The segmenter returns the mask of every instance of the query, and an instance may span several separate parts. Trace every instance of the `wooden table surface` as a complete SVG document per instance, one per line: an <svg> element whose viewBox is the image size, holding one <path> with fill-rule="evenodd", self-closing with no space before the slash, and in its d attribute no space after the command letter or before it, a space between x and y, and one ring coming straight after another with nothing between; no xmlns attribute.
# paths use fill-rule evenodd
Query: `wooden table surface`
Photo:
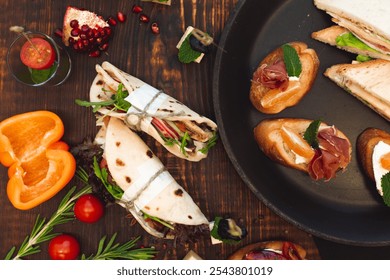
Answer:
<svg viewBox="0 0 390 280"><path fill-rule="evenodd" d="M192 25L211 34L217 43L225 25L238 0L221 0L217 1L201 0L173 0L171 6L167 6L130 0L107 1L101 0L90 1L10 0L2 0L0 18L0 121L16 114L36 110L50 110L59 115L64 122L65 128L64 140L72 146L82 142L84 138L94 136L96 132L95 119L90 109L77 106L74 101L76 98L87 99L91 84L96 74L94 67L106 60L127 72L168 93L196 111L215 120L212 101L213 68L216 52L216 48L202 60L201 64L183 64L178 61L176 44L188 25ZM212 246L209 239L203 239L194 244L176 244L172 241L160 240L151 237L137 224L132 226L125 210L117 205L108 207L102 220L95 224L85 224L75 221L55 228L56 232L70 233L77 237L81 244L81 251L87 254L93 253L101 236L118 233L118 241L124 242L136 236L142 236L139 245L154 246L159 250L158 259L182 259L191 248L204 259L225 259L241 246L254 242L272 240L289 240L300 244L308 251L307 259L321 259L312 236L288 223L272 212L252 194L236 172L225 151L221 140L210 152L208 157L200 162L188 162L174 157L153 140L143 136L145 141L166 166L173 176L190 194L210 220L217 216L228 216L245 224L248 230L248 235L239 246L222 244ZM17 83L10 75L5 60L7 48L16 35L8 30L11 25L23 25L26 29L40 31L52 35L54 30L61 26L65 10L68 5L84 8L106 17L123 10L128 16L126 22L117 25L107 55L96 58L70 52L73 69L70 77L64 84L56 87L34 88ZM30 233L37 215L49 217L71 186L77 184L77 180L72 181L66 188L50 200L28 211L21 211L14 208L6 196L7 168L0 166L0 255L2 259L11 247L20 245L26 235ZM140 23L137 16L131 12L132 4L140 4L153 21L158 22L161 32L158 36L151 33L149 24ZM48 259L47 242L41 245L42 252L32 255L27 259Z"/></svg>

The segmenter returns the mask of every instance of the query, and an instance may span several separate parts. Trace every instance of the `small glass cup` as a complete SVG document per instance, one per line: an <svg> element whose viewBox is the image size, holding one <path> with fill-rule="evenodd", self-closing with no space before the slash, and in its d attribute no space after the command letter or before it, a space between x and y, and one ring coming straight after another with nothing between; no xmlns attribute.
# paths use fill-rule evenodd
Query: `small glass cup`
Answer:
<svg viewBox="0 0 390 280"><path fill-rule="evenodd" d="M35 31L27 31L20 35L13 41L8 49L7 56L7 64L11 73L16 80L26 85L33 86L54 86L62 84L69 76L71 71L71 60L66 50L57 45L57 43L49 36L43 33ZM40 73L35 71L45 71L43 70L34 70L23 64L20 57L20 52L23 45L28 41L26 35L29 39L36 38L41 38L50 43L56 53L56 57L54 63L50 72ZM40 76L38 80L36 75ZM42 73L44 74L42 79Z"/></svg>

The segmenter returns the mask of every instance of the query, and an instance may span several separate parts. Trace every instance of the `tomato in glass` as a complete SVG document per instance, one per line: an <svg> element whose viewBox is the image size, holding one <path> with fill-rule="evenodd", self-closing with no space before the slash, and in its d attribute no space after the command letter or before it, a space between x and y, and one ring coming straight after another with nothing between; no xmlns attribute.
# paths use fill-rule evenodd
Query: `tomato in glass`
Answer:
<svg viewBox="0 0 390 280"><path fill-rule="evenodd" d="M52 260L74 260L78 257L80 252L80 248L79 243L76 238L71 235L67 234L62 234L53 238L50 242L48 247L49 255Z"/></svg>
<svg viewBox="0 0 390 280"><path fill-rule="evenodd" d="M81 221L87 223L92 223L96 222L103 216L104 212L104 206L100 199L95 196L96 195L90 194L86 194L78 198L75 204L74 209L74 213L76 218Z"/></svg>
<svg viewBox="0 0 390 280"><path fill-rule="evenodd" d="M55 50L49 42L42 38L31 38L30 41L25 42L21 49L20 53L20 57L23 64L33 69L40 70L46 69L50 68L53 64L55 60L56 56Z"/></svg>

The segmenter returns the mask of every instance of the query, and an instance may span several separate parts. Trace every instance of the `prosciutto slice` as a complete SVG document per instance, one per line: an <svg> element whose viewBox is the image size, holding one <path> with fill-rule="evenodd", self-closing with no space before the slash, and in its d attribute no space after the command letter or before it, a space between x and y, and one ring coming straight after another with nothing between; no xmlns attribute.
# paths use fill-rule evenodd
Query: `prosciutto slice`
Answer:
<svg viewBox="0 0 390 280"><path fill-rule="evenodd" d="M268 88L273 89L279 88L284 91L288 86L289 83L289 79L283 59L278 59L272 64L264 64L260 66L258 70L254 74L254 80L260 83L264 86Z"/></svg>
<svg viewBox="0 0 390 280"><path fill-rule="evenodd" d="M349 152L350 146L349 142L345 139L341 138L336 135L336 131L334 127L329 127L319 131L317 136L320 148L316 150L315 156L314 156L309 165L309 173L312 178L316 180L323 179L327 181L334 177L338 169L344 169L348 165L349 159Z"/></svg>

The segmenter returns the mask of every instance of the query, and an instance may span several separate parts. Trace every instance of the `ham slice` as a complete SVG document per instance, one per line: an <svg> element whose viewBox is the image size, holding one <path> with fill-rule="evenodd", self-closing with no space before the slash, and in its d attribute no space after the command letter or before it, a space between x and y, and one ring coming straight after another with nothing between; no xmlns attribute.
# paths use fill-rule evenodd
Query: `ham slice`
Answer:
<svg viewBox="0 0 390 280"><path fill-rule="evenodd" d="M283 59L278 59L272 64L262 64L254 74L254 80L260 83L264 86L271 89L280 88L284 90L288 87L289 79Z"/></svg>
<svg viewBox="0 0 390 280"><path fill-rule="evenodd" d="M316 150L315 154L309 165L309 173L312 178L316 180L323 179L327 181L335 177L336 172L340 169L344 169L348 165L349 161L349 142L345 139L341 138L336 135L336 130L333 126L319 131L317 136L320 148Z"/></svg>

